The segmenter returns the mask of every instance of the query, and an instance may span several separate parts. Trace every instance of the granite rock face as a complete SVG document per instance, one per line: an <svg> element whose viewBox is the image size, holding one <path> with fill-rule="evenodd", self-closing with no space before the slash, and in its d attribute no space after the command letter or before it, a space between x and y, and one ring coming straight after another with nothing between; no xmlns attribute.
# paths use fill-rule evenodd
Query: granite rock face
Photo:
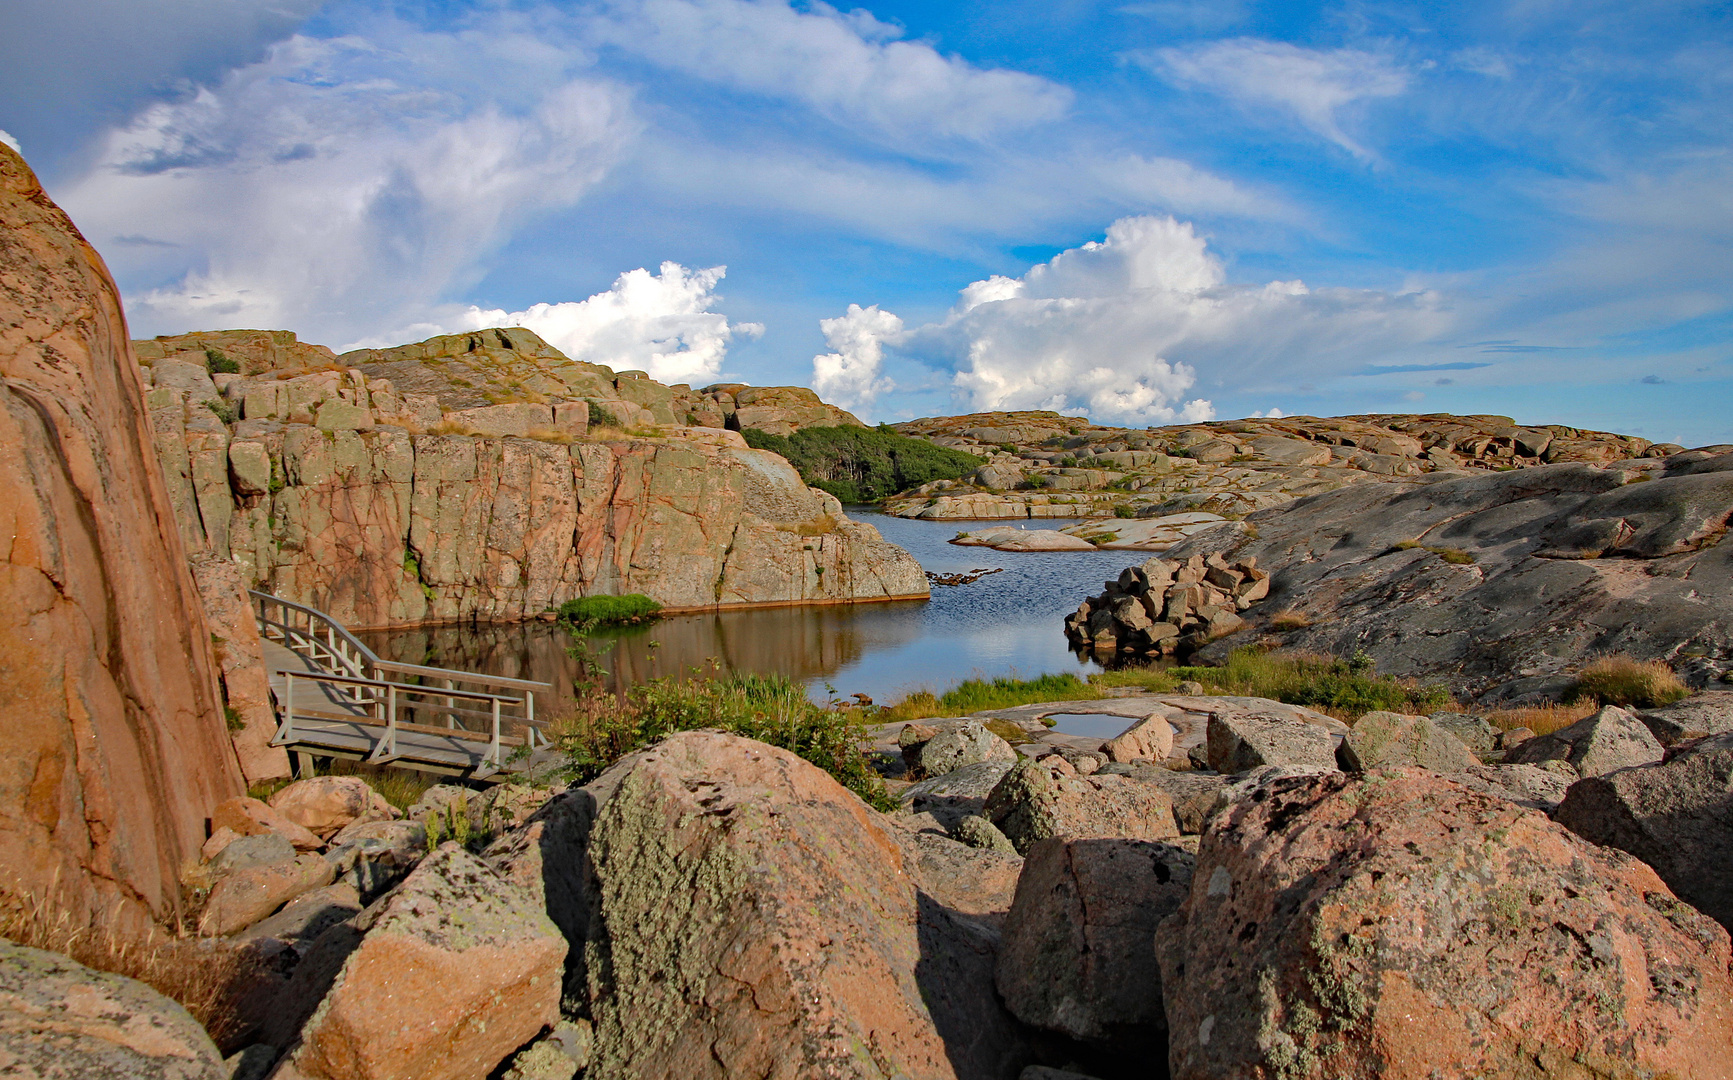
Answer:
<svg viewBox="0 0 1733 1080"><path fill-rule="evenodd" d="M1566 761L1580 776L1596 776L1633 766L1660 762L1664 749L1643 723L1633 713L1615 706L1606 706L1590 716L1556 732L1524 741L1506 756L1511 764L1539 764L1550 761Z"/></svg>
<svg viewBox="0 0 1733 1080"><path fill-rule="evenodd" d="M155 443L187 551L235 560L249 585L319 608L357 627L460 617L510 618L539 612L577 595L640 592L670 607L867 600L926 595L929 587L918 564L869 525L847 519L836 500L806 485L782 457L747 448L735 432L675 423L673 390L643 377L570 361L526 330L515 329L439 338L403 348L344 355L345 369L220 376L221 391L193 364L170 355L146 369ZM628 430L589 428L591 404L619 420Z"/></svg>
<svg viewBox="0 0 1733 1080"><path fill-rule="evenodd" d="M1173 813L1173 800L1162 788L1117 775L1056 775L1055 764L1064 765L1063 757L1053 755L1038 761L1023 760L1015 764L989 795L982 812L1025 856L1036 843L1049 838L1171 840L1181 835Z"/></svg>
<svg viewBox="0 0 1733 1080"><path fill-rule="evenodd" d="M21 946L0 939L0 1068L7 1076L39 1078L124 1078L128 1080L228 1080L230 1074L210 1037L183 1007L134 979L89 969L59 954Z"/></svg>
<svg viewBox="0 0 1733 1080"><path fill-rule="evenodd" d="M1218 661L1231 645L1255 640L1336 655L1369 654L1383 673L1442 682L1459 696L1495 702L1555 699L1590 657L1613 654L1668 661L1689 684L1700 688L1733 668L1733 626L1708 614L1733 608L1733 547L1723 539L1733 508L1733 472L1701 470L1705 463L1733 457L1720 451L1596 463L1553 464L1471 475L1439 471L1407 481L1362 483L1300 500L1194 536L1167 552L1167 559L1218 552L1228 559L1254 558L1273 575L1269 598L1246 615L1248 628L1235 638L1201 650L1201 662Z"/></svg>
<svg viewBox="0 0 1733 1080"><path fill-rule="evenodd" d="M118 296L102 262L13 151L0 146L0 534L8 538L0 576L0 714L5 717L7 748L0 778L0 857L16 886L62 902L76 915L140 924L179 909L178 868L198 857L208 808L242 791L242 777L226 730L208 628L153 450L136 361L131 354Z"/></svg>
<svg viewBox="0 0 1733 1080"><path fill-rule="evenodd" d="M1428 717L1376 711L1363 715L1343 742L1337 756L1342 767L1350 771L1363 771L1374 768L1410 765L1445 773L1464 772L1480 764L1468 745Z"/></svg>
<svg viewBox="0 0 1733 1080"><path fill-rule="evenodd" d="M1652 866L1677 895L1733 929L1733 882L1727 870L1733 863L1733 733L1721 733L1684 746L1665 761L1589 777L1572 784L1553 815L1557 821L1588 840L1627 851Z"/></svg>
<svg viewBox="0 0 1733 1080"><path fill-rule="evenodd" d="M1189 899L1155 934L1170 1036L1170 1062L1175 1080L1262 1076L1297 1078L1468 1076L1514 1080L1541 1076L1720 1076L1733 1060L1733 991L1726 931L1676 898L1650 868L1623 853L1588 843L1548 819L1504 800L1477 794L1420 769L1275 780L1258 799L1239 802L1204 835Z"/></svg>
<svg viewBox="0 0 1733 1080"><path fill-rule="evenodd" d="M590 910L584 961L597 1042L588 1076L596 1078L794 1076L947 1078L1004 1075L1016 1070L989 1017L1009 1031L991 992L991 949L979 974L981 951L942 910L925 911L898 845L878 824L872 811L820 770L781 750L720 733L679 734L632 758L596 817L588 845Z"/></svg>

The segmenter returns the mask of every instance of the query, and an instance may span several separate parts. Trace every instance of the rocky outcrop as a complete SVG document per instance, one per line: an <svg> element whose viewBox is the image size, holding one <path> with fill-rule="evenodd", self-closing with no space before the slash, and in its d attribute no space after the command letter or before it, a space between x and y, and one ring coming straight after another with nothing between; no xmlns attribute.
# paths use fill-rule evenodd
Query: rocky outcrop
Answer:
<svg viewBox="0 0 1733 1080"><path fill-rule="evenodd" d="M0 146L0 522L7 541L0 577L0 715L5 716L6 751L0 771L0 862L14 887L63 904L77 918L137 920L171 916L179 907L178 868L198 855L208 808L241 791L241 776L227 736L207 626L155 456L136 363L130 352L119 300L102 262L13 151Z"/></svg>
<svg viewBox="0 0 1733 1080"><path fill-rule="evenodd" d="M1590 841L1627 851L1652 867L1679 896L1733 930L1733 882L1726 870L1733 862L1733 733L1723 733L1683 746L1667 760L1589 777L1572 784L1554 814L1554 819Z"/></svg>
<svg viewBox="0 0 1733 1080"><path fill-rule="evenodd" d="M1057 754L1038 760L1023 760L1014 765L988 796L982 812L1025 856L1037 842L1051 838L1169 840L1179 836L1171 799L1161 788L1117 775L1079 775Z"/></svg>
<svg viewBox="0 0 1733 1080"><path fill-rule="evenodd" d="M805 485L791 466L774 453L752 450L732 431L674 425L672 390L645 378L569 361L528 331L513 329L441 338L398 349L346 354L337 370L214 376L174 355L148 368L155 442L187 549L237 561L250 585L320 608L348 624L364 626L465 617L510 618L536 613L578 595L638 592L671 607L870 600L928 594L919 564L864 523L848 520L835 500ZM633 431L590 429L591 406Z"/></svg>
<svg viewBox="0 0 1733 1080"><path fill-rule="evenodd" d="M710 415L719 415L722 423L714 425L734 430L754 429L785 437L804 427L866 426L851 413L823 402L812 390L802 387L752 387L741 384L717 384L702 389L698 395L713 406L714 413L694 411L686 422L696 423Z"/></svg>
<svg viewBox="0 0 1733 1080"><path fill-rule="evenodd" d="M1733 548L1722 540L1733 508L1733 471L1701 471L1707 463L1733 464L1733 456L1692 453L1606 464L1556 464L1468 476L1445 472L1421 477L1419 483L1367 483L1309 498L1198 534L1167 552L1168 559L1220 552L1227 559L1252 559L1272 576L1269 598L1245 616L1248 629L1200 652L1206 662L1255 640L1338 655L1365 651L1384 673L1442 681L1459 696L1501 701L1553 698L1569 688L1573 672L1594 656L1612 654L1668 661L1697 688L1733 669L1733 625L1719 614L1733 607Z"/></svg>
<svg viewBox="0 0 1733 1080"><path fill-rule="evenodd" d="M1675 898L1651 869L1622 853L1590 844L1538 814L1468 790L1418 769L1278 780L1219 819L1203 839L1189 898L1155 933L1175 1080L1254 1075L1342 1080L1380 1076L1719 1076L1733 1059L1733 991L1726 931Z"/></svg>
<svg viewBox="0 0 1733 1080"><path fill-rule="evenodd" d="M1105 582L1105 592L1085 600L1064 620L1065 633L1074 646L1110 660L1120 656L1152 658L1192 652L1213 639L1238 632L1246 623L1242 615L1267 594L1270 574L1257 568L1255 559L1242 559L1230 564L1218 553L1194 554L1182 562L1155 558L1123 571L1117 580Z"/></svg>
<svg viewBox="0 0 1733 1080"><path fill-rule="evenodd" d="M290 776L288 751L272 745L276 732L276 717L256 619L240 569L232 562L207 553L193 556L190 564L210 627L211 641L220 672L225 718L244 779L250 784Z"/></svg>
<svg viewBox="0 0 1733 1080"><path fill-rule="evenodd" d="M1021 527L1001 526L959 533L950 543L962 546L984 546L1004 551L1125 550L1162 551L1191 535L1225 521L1219 515L1203 513L1183 513L1150 518L1090 521L1056 530L1032 530Z"/></svg>
<svg viewBox="0 0 1733 1080"><path fill-rule="evenodd" d="M1338 762L1345 770L1358 771L1385 767L1414 766L1444 773L1466 772L1481 763L1464 742L1429 718L1383 711L1372 711L1361 716L1343 742L1337 754Z"/></svg>
<svg viewBox="0 0 1733 1080"><path fill-rule="evenodd" d="M1510 764L1543 764L1549 762L1565 762L1580 776L1598 776L1624 768L1658 762L1663 758L1663 749L1643 723L1632 712L1609 705L1590 716L1556 732L1524 741L1506 756Z"/></svg>
<svg viewBox="0 0 1733 1080"><path fill-rule="evenodd" d="M1380 415L1353 417L1256 419L1140 430L1103 427L1052 412L1016 412L919 419L897 425L898 431L989 459L970 481L935 481L887 503L888 511L905 516L938 519L1117 515L1150 518L1191 511L1241 515L1362 482L1462 470L1513 469L1560 462L1602 463L1641 456L1660 457L1683 447L1651 445L1647 440L1565 427L1526 428L1502 416ZM1096 524L1110 530L1121 523L1108 520Z"/></svg>
<svg viewBox="0 0 1733 1080"><path fill-rule="evenodd" d="M0 940L0 1071L9 1076L51 1078L139 1078L143 1080L229 1080L230 1074L210 1037L183 1007L135 980L88 968L60 955Z"/></svg>
<svg viewBox="0 0 1733 1080"><path fill-rule="evenodd" d="M597 1043L590 1078L725 1077L744 1075L943 1078L999 1076L1015 1069L987 1017L1003 1015L990 993L991 951L986 952L986 984L951 981L973 969L980 953L956 936L942 911L925 912L898 848L867 807L814 767L780 750L713 732L673 736L631 760L597 816L589 843L591 909L584 963Z"/></svg>

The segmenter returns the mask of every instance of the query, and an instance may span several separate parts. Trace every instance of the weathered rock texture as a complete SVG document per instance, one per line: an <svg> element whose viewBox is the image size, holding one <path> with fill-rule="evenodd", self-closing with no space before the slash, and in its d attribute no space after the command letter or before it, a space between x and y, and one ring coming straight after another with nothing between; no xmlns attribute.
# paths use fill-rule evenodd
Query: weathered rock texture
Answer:
<svg viewBox="0 0 1733 1080"><path fill-rule="evenodd" d="M89 969L59 954L19 946L0 939L0 1075L47 1080L227 1080L230 1074L210 1037L184 1008L142 983L117 975Z"/></svg>
<svg viewBox="0 0 1733 1080"><path fill-rule="evenodd" d="M303 1029L293 1065L305 1076L341 1080L462 1080L489 1075L503 1060L556 1020L567 944L534 895L453 843L426 859L369 920L362 940Z"/></svg>
<svg viewBox="0 0 1733 1080"><path fill-rule="evenodd" d="M983 968L957 940L936 951L946 918L924 908L897 844L879 826L872 811L819 770L788 753L714 732L675 736L637 756L601 809L589 842L592 901L585 958L596 1043L590 1078L791 1076L947 1078L1008 1075L1019 1063L1003 1061L1005 1018L992 998L990 949ZM947 973L972 970L971 980L947 985Z"/></svg>
<svg viewBox="0 0 1733 1080"><path fill-rule="evenodd" d="M1363 649L1385 673L1441 680L1459 694L1507 700L1558 694L1591 656L1617 653L1670 661L1687 682L1700 686L1733 667L1733 547L1723 540L1733 507L1733 471L1702 471L1706 465L1733 466L1733 455L1689 452L1668 457L1599 464L1556 464L1474 476L1439 471L1413 481L1366 483L1305 499L1192 537L1168 552L1169 559L1220 551L1228 560L1251 558L1273 575L1269 598L1246 615L1248 629L1201 652L1204 661L1261 636L1289 646L1344 656Z"/></svg>
<svg viewBox="0 0 1733 1080"><path fill-rule="evenodd" d="M1677 894L1733 930L1733 789L1733 733L1723 733L1684 747L1666 761L1585 778L1572 785L1554 813L1555 820L1593 842L1628 851L1650 865Z"/></svg>
<svg viewBox="0 0 1733 1080"><path fill-rule="evenodd" d="M527 330L514 329L438 338L398 349L347 354L330 370L211 376L181 353L153 361L148 398L158 451L187 550L237 560L250 584L320 608L349 624L376 625L432 619L516 617L584 594L641 592L670 607L864 600L927 594L919 564L868 525L849 520L834 499L805 485L791 466L774 453L751 450L731 431L676 425L674 390L642 377L568 360ZM620 419L636 433L589 431L590 402ZM249 371L280 351L247 360Z"/></svg>
<svg viewBox="0 0 1733 1080"><path fill-rule="evenodd" d="M1623 853L1587 843L1537 813L1470 791L1420 769L1277 780L1215 822L1203 840L1189 899L1156 933L1174 1080L1231 1077L1326 1078L1468 1076L1488 1078L1726 1076L1733 1061L1733 991L1726 931L1674 897L1651 869Z"/></svg>
<svg viewBox="0 0 1733 1080"><path fill-rule="evenodd" d="M241 790L241 777L225 727L208 629L154 455L137 372L116 291L100 259L13 151L0 147L0 537L5 537L6 562L0 565L0 715L5 717L6 754L0 768L0 862L11 886L45 894L58 885L65 905L95 918L167 916L179 905L178 867L198 856L207 809Z"/></svg>
<svg viewBox="0 0 1733 1080"><path fill-rule="evenodd" d="M1645 725L1632 712L1608 705L1590 716L1556 732L1526 740L1507 755L1507 762L1513 764L1540 764L1550 761L1565 761L1581 776L1597 776L1628 767L1660 762L1664 750Z"/></svg>
<svg viewBox="0 0 1733 1080"><path fill-rule="evenodd" d="M1065 631L1072 644L1109 660L1119 656L1155 658L1193 651L1209 641L1237 632L1246 624L1242 615L1269 592L1269 574L1257 568L1255 559L1227 563L1218 552L1206 556L1197 553L1181 563L1155 558L1123 571L1117 580L1105 582L1105 592L1082 602L1076 612L1065 618Z"/></svg>
<svg viewBox="0 0 1733 1080"><path fill-rule="evenodd" d="M1058 754L1037 761L1025 760L1015 764L988 796L982 814L1003 832L1020 853L1027 854L1035 843L1052 838L1114 838L1167 841L1180 836L1171 798L1160 788L1117 775L1055 775L1055 762L1070 770Z"/></svg>

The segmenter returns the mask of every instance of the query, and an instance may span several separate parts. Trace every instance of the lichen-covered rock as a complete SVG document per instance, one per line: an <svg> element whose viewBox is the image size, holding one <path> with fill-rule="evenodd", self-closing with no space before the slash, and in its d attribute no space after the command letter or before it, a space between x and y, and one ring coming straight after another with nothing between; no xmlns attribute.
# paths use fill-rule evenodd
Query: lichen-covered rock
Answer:
<svg viewBox="0 0 1733 1080"><path fill-rule="evenodd" d="M1080 839L1105 838L1168 840L1179 836L1169 796L1157 787L1117 775L1056 776L1048 762L1024 760L1016 763L989 795L982 813L1009 838L1020 853L1026 854L1037 841L1057 837Z"/></svg>
<svg viewBox="0 0 1733 1080"><path fill-rule="evenodd" d="M333 863L316 854L302 854L291 861L275 862L238 869L221 877L212 888L199 924L200 934L221 936L237 932L266 918L297 896L328 885L335 880L337 869Z"/></svg>
<svg viewBox="0 0 1733 1080"><path fill-rule="evenodd" d="M427 860L387 899L303 1029L292 1063L302 1075L330 1080L466 1080L487 1075L557 1017L567 943L541 906L540 897L516 885L455 844L447 844Z"/></svg>
<svg viewBox="0 0 1733 1080"><path fill-rule="evenodd" d="M1173 748L1173 730L1166 712L1158 712L1147 717L1115 738L1103 743L1102 750L1111 761L1119 763L1142 762L1159 762L1168 757Z"/></svg>
<svg viewBox="0 0 1733 1080"><path fill-rule="evenodd" d="M1223 711L1210 714L1206 731L1208 761L1211 769L1223 774L1236 774L1270 765L1310 768L1335 768L1337 740L1329 730L1318 725L1287 717Z"/></svg>
<svg viewBox="0 0 1733 1080"><path fill-rule="evenodd" d="M1428 717L1374 710L1361 716L1343 743L1337 756L1342 767L1351 771L1363 771L1373 768L1410 765L1446 773L1463 772L1479 764L1479 760L1466 744Z"/></svg>
<svg viewBox="0 0 1733 1080"><path fill-rule="evenodd" d="M1628 851L1651 866L1678 895L1733 930L1733 837L1733 732L1725 732L1682 747L1665 761L1589 777L1572 784L1553 816L1558 822L1590 841Z"/></svg>
<svg viewBox="0 0 1733 1080"><path fill-rule="evenodd" d="M173 505L155 453L139 369L129 348L119 298L101 260L12 149L0 146L0 538L0 716L5 716L6 750L0 771L0 860L12 886L66 907L75 921L122 922L137 928L175 915L180 905L179 872L201 850L209 807L245 790L224 721L206 620L177 533Z"/></svg>
<svg viewBox="0 0 1733 1080"><path fill-rule="evenodd" d="M221 1055L204 1030L183 1007L144 984L119 975L92 970L62 955L17 945L0 938L0 1075L48 1080L228 1080Z"/></svg>
<svg viewBox="0 0 1733 1080"><path fill-rule="evenodd" d="M1178 847L1146 841L1049 839L1031 846L1003 934L995 982L1010 1011L1025 1023L1081 1040L1113 1043L1123 1052L1159 1052L1165 1027L1160 976L1149 953L1157 924L1178 909L1190 892L1195 859Z"/></svg>
<svg viewBox="0 0 1733 1080"><path fill-rule="evenodd" d="M1526 740L1507 756L1507 762L1514 764L1541 764L1551 761L1566 761L1581 776L1595 776L1621 769L1661 761L1665 750L1635 714L1616 706L1607 706L1588 717L1558 731Z"/></svg>
<svg viewBox="0 0 1733 1080"><path fill-rule="evenodd" d="M1708 690L1666 706L1641 710L1636 713L1663 746L1671 746L1683 740L1722 733L1733 729L1733 690Z"/></svg>
<svg viewBox="0 0 1733 1080"><path fill-rule="evenodd" d="M1261 1076L1342 1080L1397 1076L1469 1076L1506 1080L1544 1076L1718 1076L1733 1062L1733 991L1726 931L1674 897L1650 868L1620 852L1587 843L1544 817L1501 799L1480 795L1424 770L1410 768L1275 781L1255 800L1241 801L1204 836L1188 901L1156 933L1175 1080Z"/></svg>
<svg viewBox="0 0 1733 1080"><path fill-rule="evenodd" d="M1433 725L1460 739L1478 758L1487 759L1498 753L1500 731L1483 718L1468 714L1449 712L1436 712L1429 717Z"/></svg>
<svg viewBox="0 0 1733 1080"><path fill-rule="evenodd" d="M1574 779L1554 770L1527 764L1474 765L1463 772L1449 774L1450 779L1474 791L1507 799L1522 806L1550 814L1564 798Z"/></svg>
<svg viewBox="0 0 1733 1080"><path fill-rule="evenodd" d="M998 1076L1015 1070L1014 1033L987 985L963 976L981 965L941 909L926 912L895 841L875 822L876 814L818 769L783 751L732 736L697 732L677 735L634 757L597 816L589 845L592 905L585 962L596 1041L591 1080L772 1076L951 1078Z"/></svg>
<svg viewBox="0 0 1733 1080"><path fill-rule="evenodd" d="M969 721L961 725L938 733L921 746L918 761L922 773L928 776L938 777L967 766L991 761L1014 762L1017 758L1016 753L1004 739L989 731L979 721Z"/></svg>

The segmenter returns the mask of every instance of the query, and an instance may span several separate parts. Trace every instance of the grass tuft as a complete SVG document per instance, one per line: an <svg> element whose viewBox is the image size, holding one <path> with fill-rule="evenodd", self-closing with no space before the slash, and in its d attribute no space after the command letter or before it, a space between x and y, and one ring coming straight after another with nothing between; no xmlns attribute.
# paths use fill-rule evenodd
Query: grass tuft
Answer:
<svg viewBox="0 0 1733 1080"><path fill-rule="evenodd" d="M90 968L131 978L146 984L185 1007L226 1053L247 1033L240 1018L240 1002L263 982L266 976L254 955L224 942L175 937L155 928L140 937L93 924L72 915L70 909L35 893L8 885L0 885L0 936L17 944L64 955Z"/></svg>
<svg viewBox="0 0 1733 1080"><path fill-rule="evenodd" d="M662 605L647 596L640 594L627 594L619 596L602 595L574 598L562 603L558 610L559 618L571 628L582 631L605 626L631 625L653 619L661 610Z"/></svg>
<svg viewBox="0 0 1733 1080"><path fill-rule="evenodd" d="M1098 687L1137 687L1155 693L1171 693L1183 680L1201 682L1207 693L1262 697L1313 708L1351 723L1366 712L1384 710L1411 713L1429 713L1452 705L1451 695L1443 688L1376 674L1365 661L1301 652L1267 651L1244 647L1233 651L1224 665L1130 668L1091 675L1090 682Z"/></svg>
<svg viewBox="0 0 1733 1080"><path fill-rule="evenodd" d="M1101 690L1084 682L1075 675L1048 673L1027 681L1007 676L991 680L969 679L939 696L927 691L918 691L909 695L901 702L880 711L879 722L893 722L937 716L959 716L981 711L1056 700L1087 700L1105 696Z"/></svg>
<svg viewBox="0 0 1733 1080"><path fill-rule="evenodd" d="M1672 670L1660 660L1640 661L1624 655L1612 655L1594 661L1579 672L1577 681L1566 697L1569 704L1592 698L1602 704L1654 708L1674 702L1688 696L1689 690Z"/></svg>
<svg viewBox="0 0 1733 1080"><path fill-rule="evenodd" d="M896 805L861 753L868 737L858 709L823 709L810 701L803 686L784 676L736 673L722 679L656 679L618 694L593 688L581 695L573 711L555 720L550 733L561 751L571 758L570 774L574 783L586 783L622 757L676 733L700 729L717 729L788 750L829 773L841 784L880 810L891 810Z"/></svg>

